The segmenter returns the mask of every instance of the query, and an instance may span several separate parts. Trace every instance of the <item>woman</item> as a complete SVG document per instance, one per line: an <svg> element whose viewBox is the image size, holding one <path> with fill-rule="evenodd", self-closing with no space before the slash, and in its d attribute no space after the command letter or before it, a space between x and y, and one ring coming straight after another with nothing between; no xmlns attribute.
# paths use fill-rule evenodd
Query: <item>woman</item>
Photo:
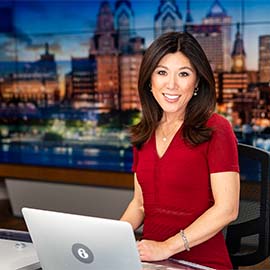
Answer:
<svg viewBox="0 0 270 270"><path fill-rule="evenodd" d="M134 178L134 196L121 219L130 223L135 231L143 223L143 240L138 242L138 250L142 261L154 261L163 260L171 257L190 261L218 269L231 269L232 267L221 230L237 217L239 201L239 170L236 138L228 121L214 112L216 103L215 96L215 84L213 74L207 58L198 42L189 33L169 32L156 39L147 50L142 61L139 77L138 86L142 109L142 117L141 122L131 128L131 136L134 147L134 160L133 164Z"/></svg>

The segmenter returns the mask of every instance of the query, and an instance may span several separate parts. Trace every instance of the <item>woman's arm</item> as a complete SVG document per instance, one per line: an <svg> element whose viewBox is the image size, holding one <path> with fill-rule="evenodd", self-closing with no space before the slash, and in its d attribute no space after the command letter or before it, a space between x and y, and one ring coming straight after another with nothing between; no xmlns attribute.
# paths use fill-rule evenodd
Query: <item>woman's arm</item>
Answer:
<svg viewBox="0 0 270 270"><path fill-rule="evenodd" d="M136 174L134 174L134 194L133 198L122 216L120 220L129 222L132 226L134 230L135 230L140 227L142 223L144 218L144 214L143 201L142 191L137 179Z"/></svg>
<svg viewBox="0 0 270 270"><path fill-rule="evenodd" d="M214 201L214 205L211 207L190 225L184 229L184 232L190 248L208 240L221 230L232 221L236 219L238 215L239 201L240 186L239 173L235 172L222 172L211 174L210 178L211 180L211 185ZM177 234L163 242L142 240L138 245L139 252L142 260L150 260L150 261L166 259L177 253L185 250L184 242L179 232Z"/></svg>

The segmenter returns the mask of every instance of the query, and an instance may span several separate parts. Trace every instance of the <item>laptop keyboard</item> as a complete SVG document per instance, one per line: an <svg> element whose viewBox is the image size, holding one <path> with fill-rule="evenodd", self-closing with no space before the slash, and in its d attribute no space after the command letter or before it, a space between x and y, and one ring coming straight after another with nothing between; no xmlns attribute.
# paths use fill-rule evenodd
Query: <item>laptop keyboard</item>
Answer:
<svg viewBox="0 0 270 270"><path fill-rule="evenodd" d="M22 231L8 230L4 229L0 229L0 239L13 240L25 242L31 243L32 241L29 233L27 232Z"/></svg>

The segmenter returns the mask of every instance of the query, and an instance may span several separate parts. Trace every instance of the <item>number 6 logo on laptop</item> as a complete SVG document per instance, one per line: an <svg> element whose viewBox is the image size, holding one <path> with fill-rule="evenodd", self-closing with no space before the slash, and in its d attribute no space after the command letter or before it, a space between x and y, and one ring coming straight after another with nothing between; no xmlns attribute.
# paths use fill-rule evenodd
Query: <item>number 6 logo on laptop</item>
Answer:
<svg viewBox="0 0 270 270"><path fill-rule="evenodd" d="M94 256L90 249L86 246L82 244L78 243L76 243L72 245L72 252L73 254L80 262L90 264L88 263L92 263L94 259Z"/></svg>

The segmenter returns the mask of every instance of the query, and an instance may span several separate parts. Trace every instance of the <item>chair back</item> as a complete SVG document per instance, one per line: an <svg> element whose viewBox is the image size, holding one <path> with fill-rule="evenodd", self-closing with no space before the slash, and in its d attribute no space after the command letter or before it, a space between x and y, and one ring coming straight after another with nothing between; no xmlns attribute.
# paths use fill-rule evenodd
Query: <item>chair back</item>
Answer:
<svg viewBox="0 0 270 270"><path fill-rule="evenodd" d="M238 218L227 227L226 238L226 244L235 270L240 266L250 266L261 262L269 256L269 236L270 230L269 219L270 177L270 153L259 148L243 144L238 144L241 186L239 215Z"/></svg>

